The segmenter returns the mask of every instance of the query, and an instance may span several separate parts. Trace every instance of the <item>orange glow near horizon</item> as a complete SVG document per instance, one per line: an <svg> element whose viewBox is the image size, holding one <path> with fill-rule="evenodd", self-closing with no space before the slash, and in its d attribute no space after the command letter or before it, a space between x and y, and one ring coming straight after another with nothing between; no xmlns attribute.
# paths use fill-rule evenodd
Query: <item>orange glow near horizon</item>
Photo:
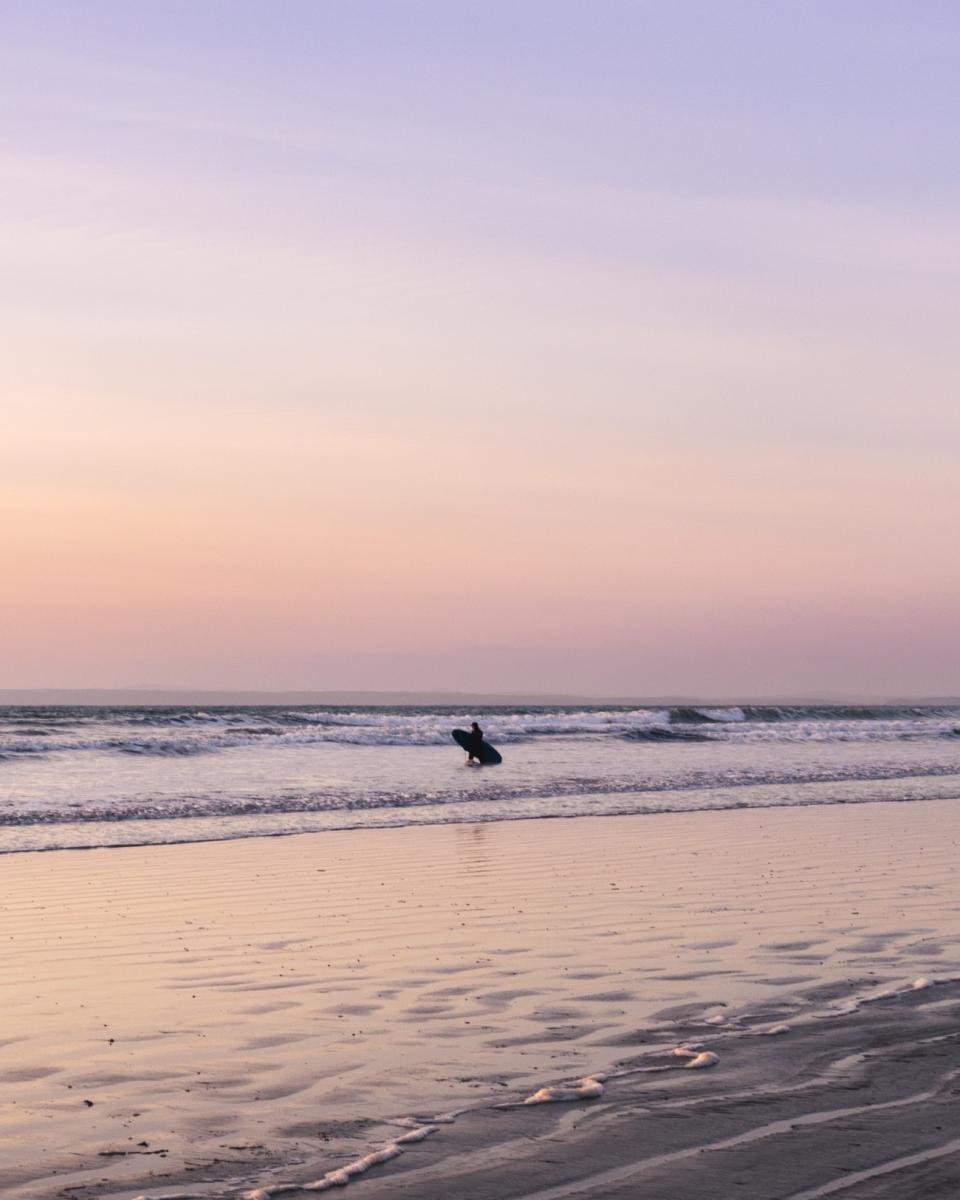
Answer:
<svg viewBox="0 0 960 1200"><path fill-rule="evenodd" d="M952 476L947 463L921 481L896 479L896 462L801 453L725 454L651 445L636 435L614 441L609 430L539 432L501 447L482 433L465 445L456 423L425 437L392 429L384 440L368 428L329 436L315 417L279 427L270 412L233 423L222 445L219 421L194 422L187 407L167 407L167 424L147 413L152 435L137 446L88 433L102 460L86 480L52 475L44 487L5 485L2 554L18 566L5 585L8 686L58 685L64 674L79 686L244 686L251 678L279 688L350 687L358 673L364 686L405 687L397 673L420 661L419 686L455 686L462 677L484 687L522 688L509 663L545 663L544 686L561 687L563 655L581 672L591 653L604 666L592 688L622 692L666 689L665 677L647 685L643 665L672 657L682 686L696 687L695 660L725 662L728 674L741 674L744 656L771 653L770 638L792 639L791 670L799 651L812 655L810 687L822 665L816 655L844 656L873 627L880 637L894 614L925 613L927 637L937 637L937 611L924 598L934 578L948 595L953 562L939 552L951 535ZM190 430L191 454L177 463L176 445ZM56 668L39 672L37 646ZM496 666L478 671L478 655Z"/></svg>

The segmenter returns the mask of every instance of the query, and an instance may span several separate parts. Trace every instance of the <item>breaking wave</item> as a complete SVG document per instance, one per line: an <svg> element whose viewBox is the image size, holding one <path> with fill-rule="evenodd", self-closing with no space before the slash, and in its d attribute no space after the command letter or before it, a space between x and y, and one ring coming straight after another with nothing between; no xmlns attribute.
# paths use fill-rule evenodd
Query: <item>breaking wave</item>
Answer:
<svg viewBox="0 0 960 1200"><path fill-rule="evenodd" d="M449 730L474 714L458 708L417 707L323 708L264 707L205 710L166 708L0 709L0 759L83 751L146 756L187 756L265 744L299 746L334 744L362 746L421 746L449 744ZM548 738L591 739L614 737L637 743L694 742L705 740L764 742L907 740L928 737L957 736L960 706L688 706L642 707L620 706L572 707L502 707L482 709L481 717L497 743L510 744Z"/></svg>
<svg viewBox="0 0 960 1200"><path fill-rule="evenodd" d="M713 740L710 735L693 730L658 726L652 726L648 728L629 730L621 735L623 739L628 741L667 742L700 742Z"/></svg>

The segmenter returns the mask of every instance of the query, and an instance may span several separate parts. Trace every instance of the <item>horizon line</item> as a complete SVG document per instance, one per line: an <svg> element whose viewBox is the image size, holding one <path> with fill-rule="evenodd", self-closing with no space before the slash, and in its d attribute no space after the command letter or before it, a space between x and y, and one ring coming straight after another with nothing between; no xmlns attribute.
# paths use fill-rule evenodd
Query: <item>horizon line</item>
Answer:
<svg viewBox="0 0 960 1200"><path fill-rule="evenodd" d="M461 691L449 689L298 689L138 687L47 687L43 688L0 688L0 705L71 704L80 707L102 705L104 701L131 706L178 706L203 703L209 706L282 704L289 705L314 704L340 705L353 704L409 706L414 704L472 706L604 704L649 706L830 705L868 704L878 706L960 704L960 697L911 695L895 697L845 693L774 694L744 697L680 694L647 696L635 694L517 691Z"/></svg>

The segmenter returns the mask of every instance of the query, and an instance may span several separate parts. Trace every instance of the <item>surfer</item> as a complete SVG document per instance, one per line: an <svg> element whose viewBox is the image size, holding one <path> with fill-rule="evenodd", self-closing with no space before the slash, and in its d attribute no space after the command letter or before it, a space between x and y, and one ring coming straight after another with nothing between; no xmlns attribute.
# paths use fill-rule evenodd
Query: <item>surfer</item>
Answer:
<svg viewBox="0 0 960 1200"><path fill-rule="evenodd" d="M471 724L469 745L466 747L468 751L468 762L475 760L480 761L481 755L481 749L484 737L483 732L478 723L475 721Z"/></svg>
<svg viewBox="0 0 960 1200"><path fill-rule="evenodd" d="M451 734L453 739L467 754L467 766L480 766L497 765L503 761L499 752L484 739L484 732L475 720L469 730L463 729L452 729Z"/></svg>

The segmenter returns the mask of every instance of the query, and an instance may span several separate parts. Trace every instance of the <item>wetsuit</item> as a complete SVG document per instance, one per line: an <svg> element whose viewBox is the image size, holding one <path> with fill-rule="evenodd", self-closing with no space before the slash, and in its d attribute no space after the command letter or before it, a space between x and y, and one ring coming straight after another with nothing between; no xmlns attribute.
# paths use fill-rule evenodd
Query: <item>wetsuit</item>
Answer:
<svg viewBox="0 0 960 1200"><path fill-rule="evenodd" d="M481 748L483 741L483 732L477 724L471 729L470 744L468 752L469 757L479 759L481 755Z"/></svg>

